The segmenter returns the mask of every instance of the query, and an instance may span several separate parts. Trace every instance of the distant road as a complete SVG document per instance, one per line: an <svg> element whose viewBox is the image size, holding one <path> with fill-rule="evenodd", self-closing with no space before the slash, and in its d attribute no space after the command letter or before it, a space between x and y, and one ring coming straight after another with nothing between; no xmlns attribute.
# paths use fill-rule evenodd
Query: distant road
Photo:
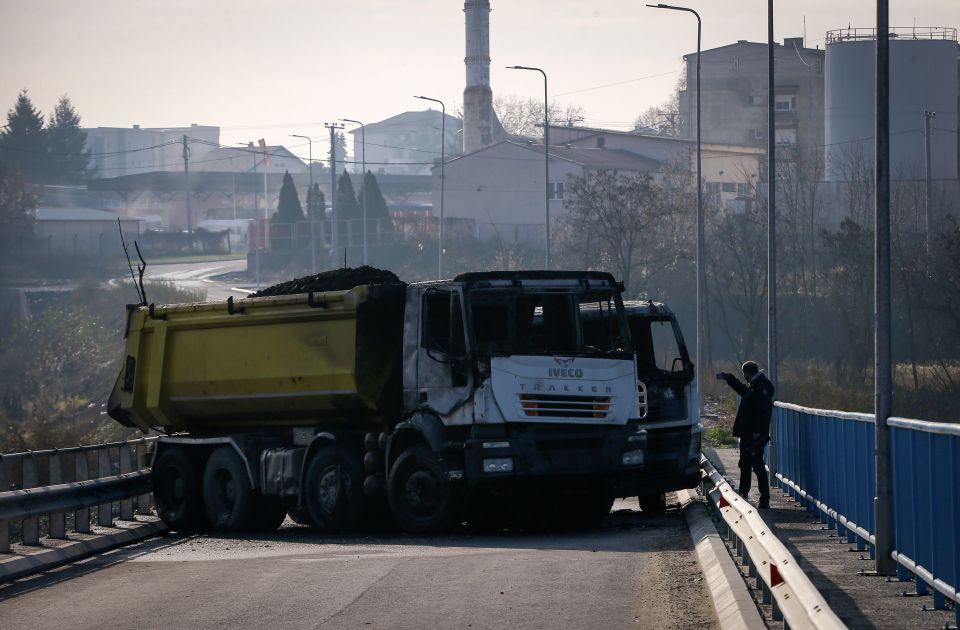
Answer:
<svg viewBox="0 0 960 630"><path fill-rule="evenodd" d="M229 296L242 297L246 292L235 290L237 283L219 281L211 278L220 274L240 272L246 270L246 259L234 260L183 263L153 264L148 265L145 275L145 281L162 281L169 282L180 288L189 289L197 289L205 291L209 301L217 301L226 300Z"/></svg>
<svg viewBox="0 0 960 630"><path fill-rule="evenodd" d="M635 501L620 501L599 530L576 533L531 533L457 534L428 538L388 534L325 535L290 523L271 535L172 535L134 545L0 588L0 618L8 628L267 628L271 630L338 628L410 628L436 630L451 628L715 628L717 624L683 517L675 508L660 516L638 513Z"/></svg>

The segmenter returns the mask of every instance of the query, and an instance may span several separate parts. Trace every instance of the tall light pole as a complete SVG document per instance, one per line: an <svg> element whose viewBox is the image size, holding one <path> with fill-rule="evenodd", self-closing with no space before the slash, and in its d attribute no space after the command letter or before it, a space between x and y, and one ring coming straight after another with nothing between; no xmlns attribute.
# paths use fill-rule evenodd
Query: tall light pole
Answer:
<svg viewBox="0 0 960 630"><path fill-rule="evenodd" d="M444 196L445 174L444 168L445 160L445 105L441 100L424 96L415 96L415 98L439 103L442 109L441 132L441 181L440 204L440 220L438 238L438 279L442 279L444 232Z"/></svg>
<svg viewBox="0 0 960 630"><path fill-rule="evenodd" d="M550 235L550 208L549 203L550 199L549 190L549 151L548 130L549 126L548 109L548 83L546 74L541 68L516 65L514 66L508 66L507 69L524 70L540 72L544 80L544 144L545 168L545 269L550 270L550 264L551 242Z"/></svg>
<svg viewBox="0 0 960 630"><path fill-rule="evenodd" d="M310 203L308 203L309 222L311 231L311 269L313 274L317 274L316 255L316 248L313 210ZM307 200L311 199L313 185L312 172L312 139L305 135L291 134L291 137L303 138L308 141L309 180Z"/></svg>
<svg viewBox="0 0 960 630"><path fill-rule="evenodd" d="M768 91L767 172L768 182L767 186L768 208L767 305L768 351L767 364L768 376L773 385L777 388L777 364L776 277L777 273L776 254L776 181L775 86L774 0L768 0L767 26L768 30ZM770 450L770 469L774 479L778 469L777 452L775 445Z"/></svg>
<svg viewBox="0 0 960 630"><path fill-rule="evenodd" d="M254 219L258 241L262 240L261 228L264 226L260 223L258 199L257 193L253 189L254 211ZM260 263L260 246L254 247L255 275L257 290L261 286ZM253 159L253 172L256 179L258 161L253 142L247 143L237 143L240 145L250 149ZM249 239L249 230L248 233L248 248L250 244Z"/></svg>
<svg viewBox="0 0 960 630"><path fill-rule="evenodd" d="M360 125L361 131L361 146L362 170L361 189L363 193L362 204L362 227L363 233L362 237L363 253L363 264L368 265L367 206L367 199L369 191L365 190L366 181L365 150L365 128L363 123L356 120L343 118L339 121L354 123Z"/></svg>
<svg viewBox="0 0 960 630"><path fill-rule="evenodd" d="M694 10L689 8L664 4L648 5L647 7L688 12L694 15L697 20L697 53L696 76L696 156L697 202L696 268L696 367L698 372L697 385L699 403L701 411L703 404L701 383L704 379L706 366L700 362L706 356L702 349L703 333L703 294L705 287L703 246L704 248L704 216L702 194L703 189L701 158L702 151L701 134L701 92L700 85L701 63L701 39L702 23L699 14Z"/></svg>

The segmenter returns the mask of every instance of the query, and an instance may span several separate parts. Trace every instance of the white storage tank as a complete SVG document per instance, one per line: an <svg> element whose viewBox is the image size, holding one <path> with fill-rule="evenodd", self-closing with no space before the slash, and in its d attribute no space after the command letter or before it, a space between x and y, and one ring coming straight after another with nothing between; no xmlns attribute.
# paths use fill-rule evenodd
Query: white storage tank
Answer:
<svg viewBox="0 0 960 630"><path fill-rule="evenodd" d="M931 124L931 169L933 180L958 179L958 57L957 30L953 28L891 28L890 63L891 96L890 101L891 173L894 179L925 178L924 111L937 113ZM873 165L875 126L875 29L841 29L827 32L825 83L825 159L827 180L842 181L851 157L862 156L869 167Z"/></svg>

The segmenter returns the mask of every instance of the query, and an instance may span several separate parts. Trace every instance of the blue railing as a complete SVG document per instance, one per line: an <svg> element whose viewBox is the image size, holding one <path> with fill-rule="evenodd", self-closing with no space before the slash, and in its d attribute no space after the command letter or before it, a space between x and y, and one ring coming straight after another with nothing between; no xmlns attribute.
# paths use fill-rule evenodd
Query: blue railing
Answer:
<svg viewBox="0 0 960 630"><path fill-rule="evenodd" d="M945 599L960 602L957 590L960 583L960 544L957 527L960 515L960 425L892 418L887 422L891 427L895 549L899 578L906 580L913 573L919 594L933 590L935 608L945 608ZM874 415L807 408L785 403L776 403L772 431L777 467L775 481L810 511L819 514L828 525L863 550L869 547L872 558L874 553L875 425ZM960 626L960 605L956 605L958 621Z"/></svg>

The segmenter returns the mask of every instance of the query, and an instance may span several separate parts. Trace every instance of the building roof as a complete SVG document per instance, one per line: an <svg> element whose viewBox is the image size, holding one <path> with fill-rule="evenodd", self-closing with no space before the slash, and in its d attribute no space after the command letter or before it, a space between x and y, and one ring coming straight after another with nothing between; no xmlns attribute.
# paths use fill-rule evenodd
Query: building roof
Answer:
<svg viewBox="0 0 960 630"><path fill-rule="evenodd" d="M77 207L56 207L42 206L35 209L35 220L40 221L71 221L114 222L118 220L126 222L140 222L141 218L132 216L120 215L96 209Z"/></svg>
<svg viewBox="0 0 960 630"><path fill-rule="evenodd" d="M704 56L716 54L722 52L728 52L732 49L739 48L761 48L765 51L769 45L765 42L752 42L745 40L739 40L739 41L714 48L702 50L701 53ZM774 42L774 48L793 50L795 46L795 42L803 38L786 38L783 43ZM817 48L812 49L802 45L795 47L805 54L816 54L825 55L825 49ZM696 52L692 52L684 55L684 60L688 57L696 58Z"/></svg>
<svg viewBox="0 0 960 630"><path fill-rule="evenodd" d="M262 166L263 153L257 145L252 146L220 147L212 149L189 163L191 171L222 172L252 172L258 168L262 174ZM306 170L306 164L297 156L281 145L268 145L266 149L268 157L272 161L279 159L294 160Z"/></svg>
<svg viewBox="0 0 960 630"><path fill-rule="evenodd" d="M634 171L651 172L659 170L664 164L660 161L624 150L558 145L551 144L549 150L550 157L579 165L589 169L630 170ZM543 156L543 144L521 143L506 140L483 148L471 153L448 160L447 164L475 156L494 148L506 145L534 153ZM432 170L439 167L435 165Z"/></svg>
<svg viewBox="0 0 960 630"><path fill-rule="evenodd" d="M372 130L381 131L389 127L417 126L431 123L440 116L443 112L433 109L418 111L407 111L393 116L384 120L364 125L367 130ZM448 122L452 122L460 123L461 120L447 113L447 118ZM358 127L349 131L350 134L359 133L361 128ZM454 126L450 131L457 131Z"/></svg>

